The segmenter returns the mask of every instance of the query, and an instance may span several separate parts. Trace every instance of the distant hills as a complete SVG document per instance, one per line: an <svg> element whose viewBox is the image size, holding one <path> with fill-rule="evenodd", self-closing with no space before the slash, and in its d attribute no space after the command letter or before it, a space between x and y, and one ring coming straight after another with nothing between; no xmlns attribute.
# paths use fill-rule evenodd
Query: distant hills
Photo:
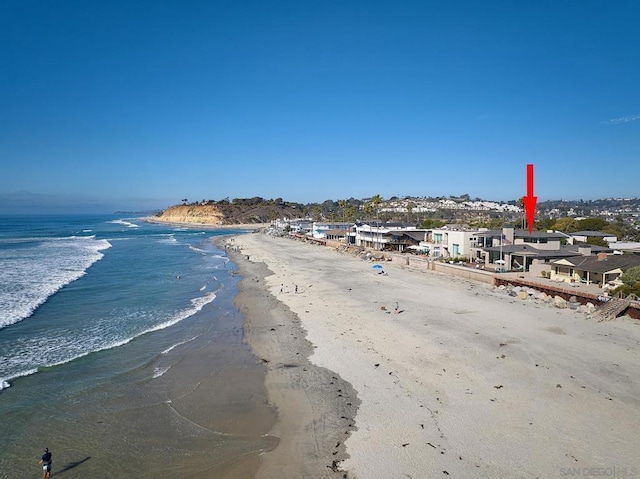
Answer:
<svg viewBox="0 0 640 479"><path fill-rule="evenodd" d="M281 198L267 199L259 197L201 201L190 203L185 199L182 204L171 206L155 215L158 221L214 225L249 224L266 223L279 218L311 218L322 221L354 221L362 219L399 220L420 223L429 218L475 224L494 222L506 223L522 221L523 212L521 200L494 202L462 195L446 197L394 197L385 199L378 196L363 199L327 200L321 203L304 204L285 201ZM586 201L552 200L539 202L537 209L537 221L566 217L599 217L612 219L625 216L627 222L636 223L640 215L640 198L606 198Z"/></svg>

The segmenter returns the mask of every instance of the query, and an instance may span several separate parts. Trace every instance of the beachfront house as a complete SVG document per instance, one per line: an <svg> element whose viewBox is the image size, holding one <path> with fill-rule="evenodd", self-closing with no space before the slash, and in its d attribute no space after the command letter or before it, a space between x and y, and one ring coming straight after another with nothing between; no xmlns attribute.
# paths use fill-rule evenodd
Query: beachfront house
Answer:
<svg viewBox="0 0 640 479"><path fill-rule="evenodd" d="M336 239L337 237L341 237L343 241L349 229L354 223L342 222L312 222L311 236L316 239Z"/></svg>
<svg viewBox="0 0 640 479"><path fill-rule="evenodd" d="M562 244L563 235L553 232L544 232L534 231L530 234L528 230L506 227L500 230L481 230L476 233L476 241L471 248L472 258L478 258L487 266L493 267L500 271L529 271L533 264L546 263L565 257L575 256L577 252L565 248Z"/></svg>
<svg viewBox="0 0 640 479"><path fill-rule="evenodd" d="M346 229L333 229L324 231L324 237L325 239L347 244L355 244L353 240L355 233L353 227Z"/></svg>
<svg viewBox="0 0 640 479"><path fill-rule="evenodd" d="M355 243L356 245L377 250L396 251L402 252L411 247L419 245L421 241L425 240L428 230L418 228L412 224L397 222L383 222L376 220L363 222L356 223L355 230Z"/></svg>
<svg viewBox="0 0 640 479"><path fill-rule="evenodd" d="M477 231L445 226L446 227L428 230L427 239L419 244L420 246L427 250L431 258L447 258L470 257L472 245L477 242Z"/></svg>
<svg viewBox="0 0 640 479"><path fill-rule="evenodd" d="M306 234L310 232L313 224L312 221L304 219L299 219L279 218L272 222L271 227L278 231L287 231L293 233L302 234Z"/></svg>
<svg viewBox="0 0 640 479"><path fill-rule="evenodd" d="M602 286L607 285L613 287L619 284L618 278L628 269L636 266L640 266L640 255L634 254L627 254L621 255L613 254L599 253L595 256L591 255L569 257L554 261L552 267L550 279L554 281L560 281L573 283L596 284Z"/></svg>

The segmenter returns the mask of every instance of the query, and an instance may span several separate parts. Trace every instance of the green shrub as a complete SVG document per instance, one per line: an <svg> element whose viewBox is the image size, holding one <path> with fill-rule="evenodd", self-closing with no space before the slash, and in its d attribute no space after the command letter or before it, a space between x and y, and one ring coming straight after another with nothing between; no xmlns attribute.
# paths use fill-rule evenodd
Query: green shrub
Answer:
<svg viewBox="0 0 640 479"><path fill-rule="evenodd" d="M627 286L633 286L640 282L640 266L636 266L628 269L627 271L620 276L620 280Z"/></svg>

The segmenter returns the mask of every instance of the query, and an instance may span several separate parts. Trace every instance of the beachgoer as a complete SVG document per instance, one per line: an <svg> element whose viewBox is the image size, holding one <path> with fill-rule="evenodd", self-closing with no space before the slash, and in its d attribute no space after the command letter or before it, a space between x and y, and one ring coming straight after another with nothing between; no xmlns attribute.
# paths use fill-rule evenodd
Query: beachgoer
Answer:
<svg viewBox="0 0 640 479"><path fill-rule="evenodd" d="M398 314L399 312L399 306L398 302L395 303L394 314Z"/></svg>
<svg viewBox="0 0 640 479"><path fill-rule="evenodd" d="M39 463L42 464L43 470L43 479L47 479L51 477L52 454L46 447Z"/></svg>
<svg viewBox="0 0 640 479"><path fill-rule="evenodd" d="M298 291L298 287L299 286L295 285L295 292L297 295Z"/></svg>
<svg viewBox="0 0 640 479"><path fill-rule="evenodd" d="M284 285L282 284L281 284L280 293L284 293L283 292Z"/></svg>

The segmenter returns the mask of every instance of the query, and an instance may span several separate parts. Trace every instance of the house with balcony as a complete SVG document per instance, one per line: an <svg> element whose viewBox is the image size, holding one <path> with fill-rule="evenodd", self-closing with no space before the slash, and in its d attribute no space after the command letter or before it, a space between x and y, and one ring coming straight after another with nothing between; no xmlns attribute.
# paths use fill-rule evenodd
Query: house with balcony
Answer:
<svg viewBox="0 0 640 479"><path fill-rule="evenodd" d="M367 248L378 250L403 252L410 247L419 246L421 241L425 240L428 230L418 228L412 224L396 222L383 222L376 220L371 221L356 223L355 244Z"/></svg>
<svg viewBox="0 0 640 479"><path fill-rule="evenodd" d="M336 241L347 244L355 244L351 239L356 235L353 232L353 228L346 229L333 229L324 231L324 238L328 240Z"/></svg>
<svg viewBox="0 0 640 479"><path fill-rule="evenodd" d="M354 223L342 222L313 222L311 229L311 236L315 239L323 239L327 238L327 233L330 232L332 237L339 236L345 237L349 229ZM335 230L339 230L343 233L341 233Z"/></svg>
<svg viewBox="0 0 640 479"><path fill-rule="evenodd" d="M443 258L470 257L472 245L477 242L476 231L447 227L428 230L427 239L421 242L419 246L428 252L432 258Z"/></svg>
<svg viewBox="0 0 640 479"><path fill-rule="evenodd" d="M533 264L537 265L536 269L547 263L579 254L577 250L578 246L569 247L562 245L563 235L558 233L533 231L511 228L504 228L500 230L485 230L476 232L476 241L471 249L472 257L477 259L487 265L492 265L501 271L530 271Z"/></svg>

